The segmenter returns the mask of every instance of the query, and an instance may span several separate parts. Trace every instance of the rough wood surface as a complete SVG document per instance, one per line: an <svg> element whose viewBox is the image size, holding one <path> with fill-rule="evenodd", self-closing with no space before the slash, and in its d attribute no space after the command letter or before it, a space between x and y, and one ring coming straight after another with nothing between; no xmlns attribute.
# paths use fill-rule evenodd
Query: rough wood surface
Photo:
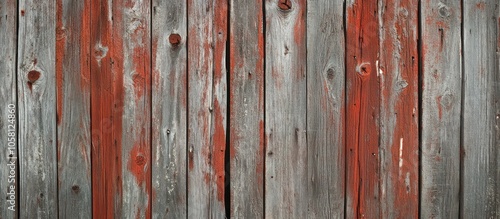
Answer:
<svg viewBox="0 0 500 219"><path fill-rule="evenodd" d="M500 34L499 0L472 0L463 2L463 30L464 53L463 86L463 110L462 114L463 122L462 136L463 140L462 181L462 199L461 216L465 218L500 218L500 173L499 169L500 143L500 85L499 58L498 54Z"/></svg>
<svg viewBox="0 0 500 219"><path fill-rule="evenodd" d="M418 202L419 198L419 134L418 125L419 121L418 106L418 42L418 2L410 0L399 1L395 0L381 0L379 4L380 36L380 45L379 60L375 70L380 82L380 147L379 151L380 167L380 182L381 218L418 218L419 212Z"/></svg>
<svg viewBox="0 0 500 219"><path fill-rule="evenodd" d="M122 135L122 118L124 95L123 89L124 75L122 28L122 24L117 21L122 21L122 10L113 10L118 7L113 5L111 1L101 0L91 0L91 33L90 37L91 49L91 101L92 167L92 209L94 218L120 218L122 214Z"/></svg>
<svg viewBox="0 0 500 219"><path fill-rule="evenodd" d="M264 53L263 18L263 0L245 1L231 0L230 5L230 55L230 162L230 186L231 191L230 198L231 202L230 211L231 217L238 218L263 218L264 214L264 146L265 141L264 134Z"/></svg>
<svg viewBox="0 0 500 219"><path fill-rule="evenodd" d="M306 0L280 1L266 0L265 5L266 20L265 31L266 46L265 69L266 73L265 78L265 130L266 142L265 175L265 216L276 218L306 218L308 213L307 159L306 118L307 103L306 88Z"/></svg>
<svg viewBox="0 0 500 219"><path fill-rule="evenodd" d="M346 86L347 104L346 121L346 163L347 167L346 178L346 218L360 218L364 217L375 218L380 218L379 170L379 124L380 96L379 73L377 68L379 48L379 18L377 1L349 0L346 4Z"/></svg>
<svg viewBox="0 0 500 219"><path fill-rule="evenodd" d="M187 177L188 205L188 218L225 218L224 202L225 190L225 165L226 135L226 66L225 59L227 30L227 0L192 0L187 2L188 10L188 29L189 33L188 54L188 169Z"/></svg>
<svg viewBox="0 0 500 219"><path fill-rule="evenodd" d="M90 32L90 1L66 0L57 0L56 52L57 109L58 180L58 201L59 209L58 216L62 218L91 218L91 196L91 172L90 143L91 139L90 128L90 46L89 42Z"/></svg>
<svg viewBox="0 0 500 219"><path fill-rule="evenodd" d="M341 21L345 12L343 6L343 1L337 0L320 0L318 1L308 1L307 6L307 125L307 140L308 146L307 150L308 194L308 203L309 207L308 218L344 218L345 182L345 102L345 52L344 25Z"/></svg>
<svg viewBox="0 0 500 219"><path fill-rule="evenodd" d="M56 218L58 213L57 192L57 183L56 128L56 82L55 71L56 55L55 51L56 45L56 0L44 1L25 0L27 1L19 1L18 54L17 76L18 88L19 145L20 187L20 202L19 209L23 209L20 213L19 218Z"/></svg>
<svg viewBox="0 0 500 219"><path fill-rule="evenodd" d="M11 175L11 169L8 164L16 163L15 167L17 168L18 156L17 147L17 136L9 136L9 132L17 135L17 118L9 118L9 115L17 115L16 75L17 23L17 4L15 0L9 0L0 2L0 45L2 45L2 52L0 52L0 140L2 147L0 150L0 195L2 201L0 205L0 218L9 219L17 218L18 212L19 201L17 197L19 193L19 185L16 176L19 176L18 168L15 175ZM10 199L12 194L15 199Z"/></svg>
<svg viewBox="0 0 500 219"><path fill-rule="evenodd" d="M152 218L186 218L187 210L186 184L187 138L187 53L186 45L187 39L187 11L186 2L153 0L152 20L152 66L153 70L152 91L152 172L153 193L154 197L152 201Z"/></svg>
<svg viewBox="0 0 500 219"><path fill-rule="evenodd" d="M461 46L461 7L459 1L452 1L426 0L421 2L421 46L420 50L422 71L421 97L421 132L421 197L420 201L422 218L459 218L460 154L460 126L462 69Z"/></svg>
<svg viewBox="0 0 500 219"><path fill-rule="evenodd" d="M116 119L122 119L122 135L117 137L122 139L122 149L121 154L123 162L121 168L123 179L121 188L123 200L121 218L151 218L151 136L151 26L150 1L135 0L129 1L119 1L113 0L113 12L114 22L122 25L115 34L121 34L123 39L123 54L119 54L122 59L116 59L123 62L123 72L117 71L115 73L123 75L123 83L115 85L124 87L115 89L123 89L123 112L117 112Z"/></svg>

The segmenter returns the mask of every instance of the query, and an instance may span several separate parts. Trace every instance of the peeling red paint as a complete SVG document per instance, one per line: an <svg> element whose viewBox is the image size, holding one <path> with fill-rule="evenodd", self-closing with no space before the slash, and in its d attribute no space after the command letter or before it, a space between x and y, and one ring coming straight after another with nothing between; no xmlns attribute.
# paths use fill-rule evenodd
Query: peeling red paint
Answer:
<svg viewBox="0 0 500 219"><path fill-rule="evenodd" d="M214 109L215 115L214 119L215 125L213 139L213 147L214 149L212 155L212 161L213 169L215 174L214 175L217 187L217 199L222 202L224 201L224 192L225 186L224 188L225 176L225 161L226 139L225 130L223 122L225 120L218 100L214 100Z"/></svg>
<svg viewBox="0 0 500 219"><path fill-rule="evenodd" d="M65 50L66 41L66 37L60 37L61 31L64 27L62 21L63 12L62 5L62 0L57 0L57 10L56 31L58 36L56 38L56 78L57 100L57 108L56 118L58 126L61 123L63 106L63 62ZM35 64L37 63L36 58L33 63Z"/></svg>

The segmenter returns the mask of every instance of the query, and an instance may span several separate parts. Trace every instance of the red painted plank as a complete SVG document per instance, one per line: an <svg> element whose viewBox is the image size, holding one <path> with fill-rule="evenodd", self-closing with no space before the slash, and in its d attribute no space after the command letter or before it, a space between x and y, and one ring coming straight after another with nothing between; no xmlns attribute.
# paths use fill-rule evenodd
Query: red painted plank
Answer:
<svg viewBox="0 0 500 219"><path fill-rule="evenodd" d="M346 178L346 191L347 205L346 218L352 218L365 217L378 218L380 213L379 194L379 141L379 130L378 121L379 117L380 95L378 79L376 70L379 48L379 41L378 8L377 1L352 0L346 7L347 24L346 29L347 33L346 38L346 85L347 101L346 124L346 163L347 167Z"/></svg>
<svg viewBox="0 0 500 219"><path fill-rule="evenodd" d="M392 0L383 0L380 4L381 21L380 42L380 59L377 71L381 85L380 146L380 179L381 218L418 218L418 199L419 191L418 152L419 148L418 139L419 134L418 123L418 52L417 44L418 32L418 2L409 0L400 1Z"/></svg>
<svg viewBox="0 0 500 219"><path fill-rule="evenodd" d="M121 16L121 11L119 10L113 13L112 9L115 5L109 5L112 1L98 0L91 0L91 34L90 38L92 51L91 64L91 118L92 140L92 209L94 218L116 218L120 216L122 200L122 176L121 172L122 160L121 152L122 150L122 125L121 114L123 111L123 102L124 98L123 87L123 44L121 34L113 34L121 32L119 27L114 26L113 21L117 21L118 26Z"/></svg>

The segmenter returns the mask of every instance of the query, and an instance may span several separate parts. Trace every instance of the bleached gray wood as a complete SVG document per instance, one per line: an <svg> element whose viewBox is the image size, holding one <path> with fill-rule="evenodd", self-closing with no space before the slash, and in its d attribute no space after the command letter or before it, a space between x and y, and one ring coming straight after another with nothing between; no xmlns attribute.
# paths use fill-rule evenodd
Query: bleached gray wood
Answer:
<svg viewBox="0 0 500 219"><path fill-rule="evenodd" d="M308 218L344 218L345 180L345 147L344 143L345 127L345 107L344 103L345 89L345 46L343 16L344 12L342 0L307 1L307 146L307 168L308 178L307 191L309 208Z"/></svg>
<svg viewBox="0 0 500 219"><path fill-rule="evenodd" d="M56 218L58 213L57 188L56 124L56 96L55 63L56 22L56 0L43 1L28 0L19 2L18 55L17 80L18 84L19 140L20 190L20 218Z"/></svg>
<svg viewBox="0 0 500 219"><path fill-rule="evenodd" d="M422 83L420 88L422 92L421 103L422 108L421 119L421 185L420 214L421 218L458 218L459 214L460 159L460 127L462 70L461 43L461 7L459 1L449 1L431 0L421 2L420 20L421 30L420 36L421 44L420 48Z"/></svg>
<svg viewBox="0 0 500 219"><path fill-rule="evenodd" d="M224 199L225 186L224 177L226 176L224 164L226 137L226 70L225 55L226 49L227 1L203 0L195 0L188 2L187 8L188 20L188 116L188 163L187 178L188 208L188 218L225 218Z"/></svg>
<svg viewBox="0 0 500 219"><path fill-rule="evenodd" d="M299 0L285 1L292 7L288 10L282 10L275 0L266 0L265 5L266 20L265 33L266 37L265 92L265 121L266 147L265 170L265 217L280 218L307 218L308 212L308 190L306 122L307 117L306 74L306 8L305 0ZM286 9L288 5L280 5Z"/></svg>
<svg viewBox="0 0 500 219"><path fill-rule="evenodd" d="M187 76L186 44L187 40L187 25L186 2L154 0L152 13L153 55L152 107L153 111L152 116L152 158L152 187L154 195L152 202L152 218L186 218L187 208L186 186L187 134L186 118L187 112L187 86L186 82ZM176 34L180 35L180 42L176 44L169 41Z"/></svg>
<svg viewBox="0 0 500 219"><path fill-rule="evenodd" d="M264 214L264 140L264 62L263 9L263 0L247 1L231 0L230 5L230 31L231 35L230 46L230 59L231 63L230 76L230 151L230 167L231 217L238 218L263 218Z"/></svg>
<svg viewBox="0 0 500 219"><path fill-rule="evenodd" d="M17 119L13 119L13 123L9 122L9 115L16 115L8 111L17 111L16 96L16 68L17 13L18 13L16 0L9 0L0 2L0 45L2 45L2 50L0 53L0 140L2 147L0 151L0 197L2 201L0 204L0 218L8 219L17 218L19 202L16 196L13 201L10 201L11 185L13 187L15 197L19 191L18 180L10 174L10 168L9 163L19 161L14 157L18 157L17 146L17 138L14 136L8 136L9 130L15 130L17 126ZM8 146L9 142L14 142L13 148ZM19 176L18 168L14 176ZM16 130L9 132L17 135ZM13 108L8 106L13 103ZM9 202L12 202L12 206Z"/></svg>
<svg viewBox="0 0 500 219"><path fill-rule="evenodd" d="M150 11L151 5L150 1L115 2L111 1L113 5L113 13L116 30L123 40L122 51L113 51L117 53L124 52L116 57L122 55L123 59L117 61L123 63L123 72L115 72L123 75L123 109L121 113L122 125L122 153L122 194L121 207L123 219L132 217L144 219L150 217L151 205L151 150L151 64L151 40L151 16Z"/></svg>
<svg viewBox="0 0 500 219"><path fill-rule="evenodd" d="M461 216L465 218L500 218L500 171L499 167L500 143L500 131L498 126L500 119L500 85L499 58L498 53L499 39L499 4L497 0L469 0L464 2L463 29L464 54L463 111L463 137L462 186L463 195L461 211Z"/></svg>
<svg viewBox="0 0 500 219"><path fill-rule="evenodd" d="M91 218L92 214L91 173L91 155L90 146L91 142L90 123L90 45L88 41L90 33L90 29L82 29L90 24L90 18L84 14L90 11L90 1L68 0L58 0L56 38L58 54L57 61L57 75L59 84L57 89L58 105L57 131L58 139L58 192L59 218Z"/></svg>

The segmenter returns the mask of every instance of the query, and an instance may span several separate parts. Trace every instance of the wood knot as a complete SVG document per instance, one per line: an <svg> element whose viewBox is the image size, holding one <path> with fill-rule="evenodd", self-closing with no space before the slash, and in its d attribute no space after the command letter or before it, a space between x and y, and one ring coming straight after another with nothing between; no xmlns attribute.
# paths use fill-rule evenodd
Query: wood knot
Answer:
<svg viewBox="0 0 500 219"><path fill-rule="evenodd" d="M357 71L359 75L363 78L368 76L369 74L370 76L371 71L371 67L370 63L364 63L360 64L357 68Z"/></svg>
<svg viewBox="0 0 500 219"><path fill-rule="evenodd" d="M291 9L292 5L292 2L289 0L279 0L278 5L278 7L282 10L286 11Z"/></svg>
<svg viewBox="0 0 500 219"><path fill-rule="evenodd" d="M72 188L71 188L74 193L77 194L80 192L80 187L77 185L73 185Z"/></svg>
<svg viewBox="0 0 500 219"><path fill-rule="evenodd" d="M327 70L327 77L329 80L333 80L334 78L334 70L330 68Z"/></svg>
<svg viewBox="0 0 500 219"><path fill-rule="evenodd" d="M169 39L169 43L174 46L176 46L180 44L181 40L181 36L178 34L170 34Z"/></svg>
<svg viewBox="0 0 500 219"><path fill-rule="evenodd" d="M25 10L21 10L21 16L25 16Z"/></svg>
<svg viewBox="0 0 500 219"><path fill-rule="evenodd" d="M140 166L144 165L146 162L146 160L144 156L140 155L138 155L137 157L136 155L135 162L136 164Z"/></svg>
<svg viewBox="0 0 500 219"><path fill-rule="evenodd" d="M451 14L450 10L448 6L441 2L440 2L438 6L438 12L441 17L445 18L450 16Z"/></svg>
<svg viewBox="0 0 500 219"><path fill-rule="evenodd" d="M28 81L32 83L36 82L40 77L41 73L39 71L33 70L29 72L28 75Z"/></svg>

